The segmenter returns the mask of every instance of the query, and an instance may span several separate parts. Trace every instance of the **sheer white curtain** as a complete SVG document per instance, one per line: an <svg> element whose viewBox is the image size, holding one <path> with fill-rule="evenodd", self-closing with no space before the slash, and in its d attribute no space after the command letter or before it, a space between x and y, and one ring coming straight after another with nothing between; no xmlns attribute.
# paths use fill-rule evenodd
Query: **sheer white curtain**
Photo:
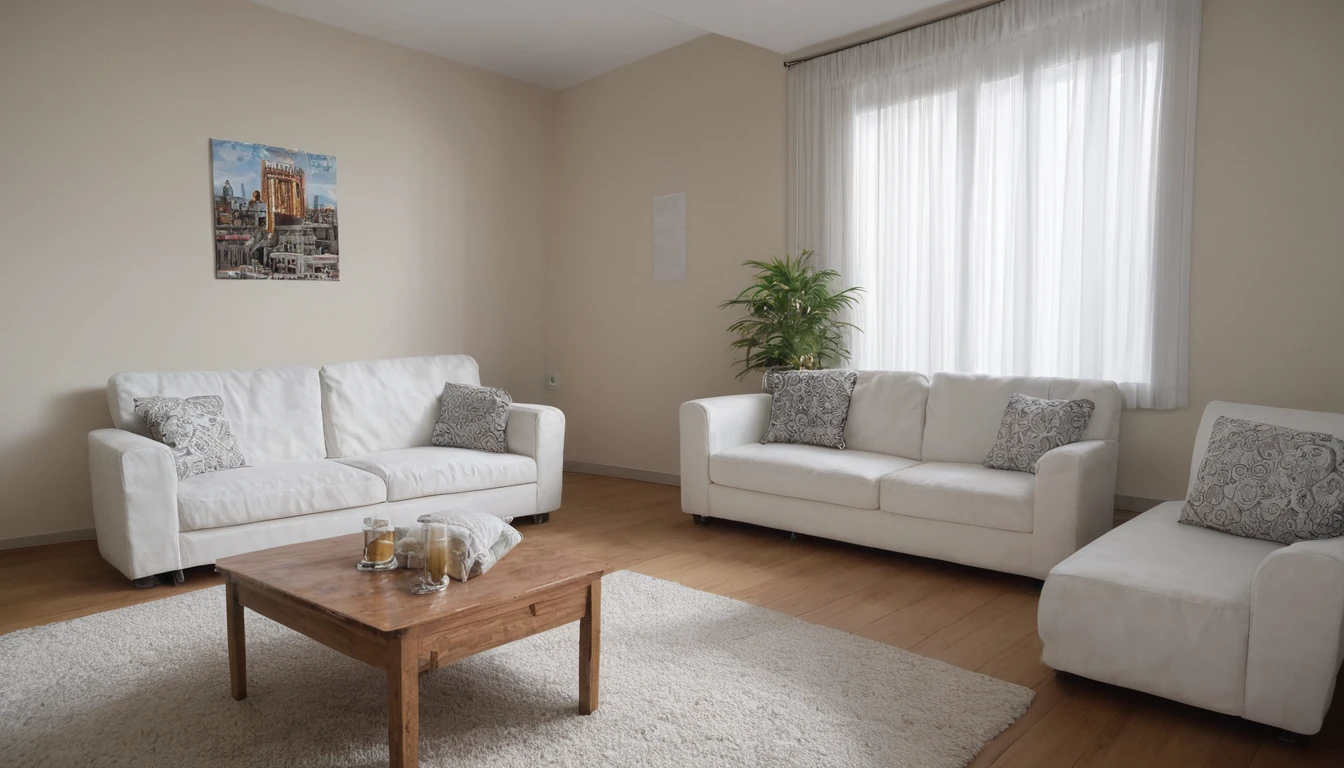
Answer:
<svg viewBox="0 0 1344 768"><path fill-rule="evenodd" d="M1196 67L1201 6L1200 0L1007 0L997 5L790 68L790 249L816 249L818 263L840 270L846 284L865 287L862 303L852 319L864 330L850 339L854 368L1101 378L1119 381L1129 407L1173 408L1186 406L1188 290Z"/></svg>

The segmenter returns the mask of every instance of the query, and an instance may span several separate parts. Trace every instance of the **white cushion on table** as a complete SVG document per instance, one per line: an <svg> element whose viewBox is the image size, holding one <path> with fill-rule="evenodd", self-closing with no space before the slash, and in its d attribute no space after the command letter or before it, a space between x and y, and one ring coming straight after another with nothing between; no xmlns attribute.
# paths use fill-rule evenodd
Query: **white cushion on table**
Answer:
<svg viewBox="0 0 1344 768"><path fill-rule="evenodd" d="M879 484L882 476L915 466L918 462L900 457L850 449L841 450L811 445L750 443L720 452L709 457L709 474L712 483L736 488L866 509L877 509L879 505Z"/></svg>
<svg viewBox="0 0 1344 768"><path fill-rule="evenodd" d="M929 462L883 477L881 484L881 509L909 516L1003 530L1027 533L1033 530L1035 474L986 468L981 464Z"/></svg>
<svg viewBox="0 0 1344 768"><path fill-rule="evenodd" d="M422 446L341 459L339 461L377 476L387 483L387 501L397 501L441 494L447 494L534 483L537 479L536 462L530 457L507 453L496 453L456 448Z"/></svg>
<svg viewBox="0 0 1344 768"><path fill-rule="evenodd" d="M1044 644L1043 659L1051 667L1105 682L1146 691L1178 701L1229 714L1243 713L1253 579L1261 562L1282 544L1243 538L1177 523L1182 501L1164 503L1099 538L1054 567L1044 584L1039 606L1039 631Z"/></svg>
<svg viewBox="0 0 1344 768"><path fill-rule="evenodd" d="M376 504L387 501L386 484L377 476L328 459L297 462L280 462L200 474L179 481L177 488L178 512L182 530L186 531L234 525Z"/></svg>

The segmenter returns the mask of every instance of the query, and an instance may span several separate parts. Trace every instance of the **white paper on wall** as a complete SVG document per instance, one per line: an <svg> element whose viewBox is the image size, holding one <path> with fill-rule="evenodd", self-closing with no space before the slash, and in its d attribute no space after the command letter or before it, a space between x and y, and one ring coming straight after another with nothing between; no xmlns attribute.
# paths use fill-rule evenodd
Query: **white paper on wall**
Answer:
<svg viewBox="0 0 1344 768"><path fill-rule="evenodd" d="M653 198L652 218L653 230L653 281L684 280L686 276L687 242L686 193L674 193Z"/></svg>

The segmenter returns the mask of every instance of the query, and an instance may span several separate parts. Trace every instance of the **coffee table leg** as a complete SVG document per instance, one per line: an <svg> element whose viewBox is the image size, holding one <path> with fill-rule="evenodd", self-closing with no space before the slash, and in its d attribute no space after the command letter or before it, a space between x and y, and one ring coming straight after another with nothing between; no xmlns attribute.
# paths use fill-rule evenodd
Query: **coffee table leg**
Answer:
<svg viewBox="0 0 1344 768"><path fill-rule="evenodd" d="M580 714L589 715L599 707L600 633L600 609L601 583L600 579L590 584L586 615L580 621L579 660L579 704Z"/></svg>
<svg viewBox="0 0 1344 768"><path fill-rule="evenodd" d="M389 748L391 768L414 768L418 763L418 678L419 668L418 639L395 637L389 644L389 655L387 664Z"/></svg>
<svg viewBox="0 0 1344 768"><path fill-rule="evenodd" d="M239 598L236 582L231 579L226 583L227 637L231 692L234 700L242 700L247 696L246 683L246 660L245 637L244 608Z"/></svg>

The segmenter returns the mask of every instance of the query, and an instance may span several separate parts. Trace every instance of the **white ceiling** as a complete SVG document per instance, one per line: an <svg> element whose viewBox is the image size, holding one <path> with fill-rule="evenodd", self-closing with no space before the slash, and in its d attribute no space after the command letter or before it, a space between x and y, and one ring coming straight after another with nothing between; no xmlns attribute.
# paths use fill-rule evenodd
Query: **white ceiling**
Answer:
<svg viewBox="0 0 1344 768"><path fill-rule="evenodd" d="M947 0L251 0L282 11L517 78L558 91L707 33L716 33L785 54L922 11Z"/></svg>

